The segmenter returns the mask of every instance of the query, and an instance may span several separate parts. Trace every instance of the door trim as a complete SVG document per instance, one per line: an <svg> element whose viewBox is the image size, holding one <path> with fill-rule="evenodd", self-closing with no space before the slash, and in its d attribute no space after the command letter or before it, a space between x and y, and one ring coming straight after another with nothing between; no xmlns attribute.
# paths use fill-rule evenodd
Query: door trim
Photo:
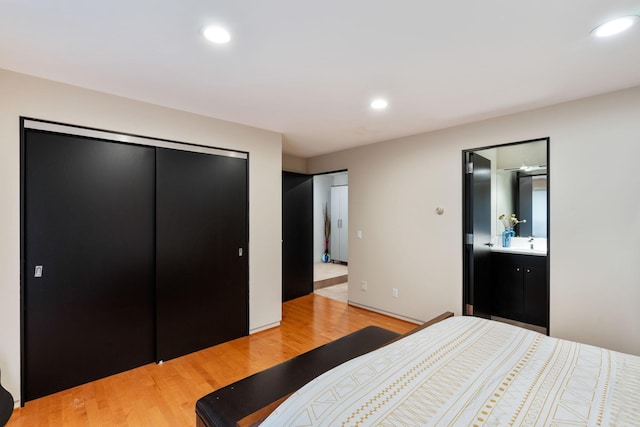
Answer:
<svg viewBox="0 0 640 427"><path fill-rule="evenodd" d="M150 137L97 129L73 125L58 123L44 120L28 118L21 118L23 129L41 130L77 136L140 145L174 149L185 151L197 152L244 159L248 159L248 153L240 151L181 142Z"/></svg>

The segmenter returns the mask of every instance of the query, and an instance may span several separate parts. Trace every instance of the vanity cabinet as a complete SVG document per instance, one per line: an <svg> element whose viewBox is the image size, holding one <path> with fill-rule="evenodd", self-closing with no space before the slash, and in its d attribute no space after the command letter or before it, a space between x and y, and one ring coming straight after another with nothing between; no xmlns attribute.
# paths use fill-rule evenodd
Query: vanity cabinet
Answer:
<svg viewBox="0 0 640 427"><path fill-rule="evenodd" d="M547 256L525 255L493 252L492 257L492 267L494 279L493 306L493 315L541 326L547 327L548 308L547 269Z"/></svg>

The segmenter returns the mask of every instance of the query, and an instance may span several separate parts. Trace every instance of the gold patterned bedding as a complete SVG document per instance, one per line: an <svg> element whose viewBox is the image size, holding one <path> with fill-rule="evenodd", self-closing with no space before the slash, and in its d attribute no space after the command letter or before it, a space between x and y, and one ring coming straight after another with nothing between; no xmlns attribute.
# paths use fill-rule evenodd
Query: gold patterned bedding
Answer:
<svg viewBox="0 0 640 427"><path fill-rule="evenodd" d="M382 348L340 365L312 381L291 396L262 423L260 427L311 426L425 426L429 425L484 426L640 426L640 357L550 337L509 325L472 317L452 317Z"/></svg>

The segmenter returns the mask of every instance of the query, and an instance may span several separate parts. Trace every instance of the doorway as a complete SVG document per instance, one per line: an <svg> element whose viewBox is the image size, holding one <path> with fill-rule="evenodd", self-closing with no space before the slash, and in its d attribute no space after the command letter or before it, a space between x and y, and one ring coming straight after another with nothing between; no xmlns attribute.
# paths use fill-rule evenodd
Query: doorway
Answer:
<svg viewBox="0 0 640 427"><path fill-rule="evenodd" d="M463 209L464 224L463 293L463 314L513 323L549 334L549 157L548 153L549 137L463 151L464 196Z"/></svg>
<svg viewBox="0 0 640 427"><path fill-rule="evenodd" d="M349 236L348 219L348 171L338 171L314 176L314 240L313 244L314 286L314 293L344 302L348 301L348 240Z"/></svg>
<svg viewBox="0 0 640 427"><path fill-rule="evenodd" d="M348 293L348 171L342 171L316 175L309 175L283 171L282 176L282 205L283 209L282 222L283 235L282 258L282 298L283 302L315 292L330 298L346 302Z"/></svg>

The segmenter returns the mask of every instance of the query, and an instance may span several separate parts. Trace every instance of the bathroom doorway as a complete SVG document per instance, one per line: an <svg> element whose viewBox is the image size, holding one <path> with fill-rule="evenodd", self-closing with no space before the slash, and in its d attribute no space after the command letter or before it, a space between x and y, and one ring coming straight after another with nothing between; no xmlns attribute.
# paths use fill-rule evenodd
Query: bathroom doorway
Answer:
<svg viewBox="0 0 640 427"><path fill-rule="evenodd" d="M463 151L464 197L463 215L464 219L463 242L464 249L463 272L463 314L515 323L548 334L549 330L549 190L549 138L530 140Z"/></svg>

